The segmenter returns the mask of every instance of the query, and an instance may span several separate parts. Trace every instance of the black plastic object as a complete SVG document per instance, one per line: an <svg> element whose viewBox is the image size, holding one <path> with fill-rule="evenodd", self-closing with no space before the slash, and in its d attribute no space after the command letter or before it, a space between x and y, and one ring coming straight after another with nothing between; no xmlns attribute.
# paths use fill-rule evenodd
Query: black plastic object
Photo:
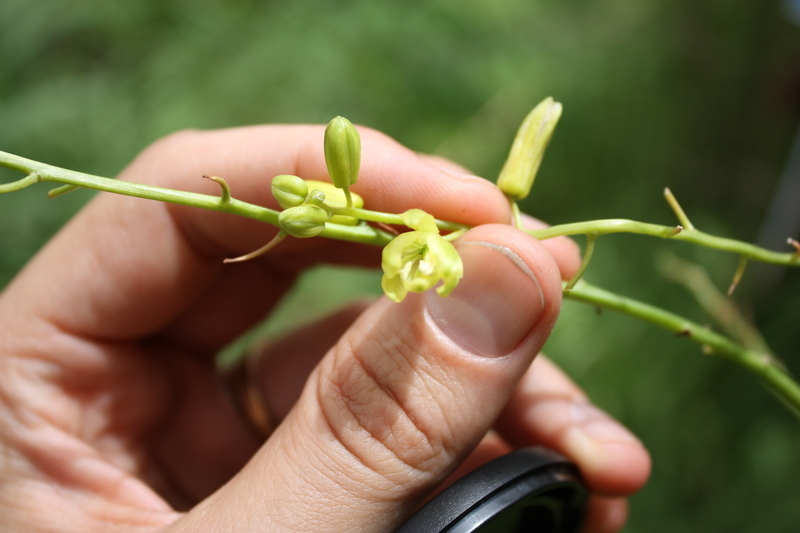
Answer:
<svg viewBox="0 0 800 533"><path fill-rule="evenodd" d="M577 533L582 525L589 492L581 480L576 467L565 458L546 448L534 447L515 451L494 460L463 477L429 502L408 520L396 533Z"/></svg>

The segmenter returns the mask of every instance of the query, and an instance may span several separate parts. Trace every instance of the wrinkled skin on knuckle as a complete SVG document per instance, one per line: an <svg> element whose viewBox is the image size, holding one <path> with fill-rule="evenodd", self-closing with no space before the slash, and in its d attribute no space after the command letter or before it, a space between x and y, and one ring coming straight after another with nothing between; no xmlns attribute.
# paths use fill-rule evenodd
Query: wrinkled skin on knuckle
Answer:
<svg viewBox="0 0 800 533"><path fill-rule="evenodd" d="M321 411L336 439L361 463L391 482L408 488L434 481L452 461L455 434L442 407L443 396L451 392L438 383L427 356L401 340L407 336L393 332L377 335L373 332L358 343L340 342L322 366L317 387L317 396Z"/></svg>

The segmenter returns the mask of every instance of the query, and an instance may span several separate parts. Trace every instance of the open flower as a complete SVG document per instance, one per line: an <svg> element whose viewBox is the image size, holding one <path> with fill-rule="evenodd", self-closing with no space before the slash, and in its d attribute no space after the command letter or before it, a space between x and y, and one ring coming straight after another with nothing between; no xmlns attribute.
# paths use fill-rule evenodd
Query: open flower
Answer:
<svg viewBox="0 0 800 533"><path fill-rule="evenodd" d="M409 292L423 292L442 282L436 290L439 295L446 296L454 289L463 275L463 263L454 246L441 236L432 216L419 209L412 209L400 215L405 224L413 230L399 235L384 247L382 255L382 267L384 274L381 282L383 291L392 301L401 302Z"/></svg>

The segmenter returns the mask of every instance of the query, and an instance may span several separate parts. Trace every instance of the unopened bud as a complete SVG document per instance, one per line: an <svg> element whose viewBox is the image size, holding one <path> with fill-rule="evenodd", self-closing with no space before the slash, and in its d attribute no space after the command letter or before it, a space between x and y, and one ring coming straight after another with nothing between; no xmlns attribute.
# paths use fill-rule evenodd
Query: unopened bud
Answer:
<svg viewBox="0 0 800 533"><path fill-rule="evenodd" d="M508 157L498 179L498 186L506 196L516 199L523 199L529 194L536 174L540 165L546 148L551 138L562 112L562 105L549 97L535 107L524 120L514 140Z"/></svg>
<svg viewBox="0 0 800 533"><path fill-rule="evenodd" d="M361 151L361 144L360 137L356 129L350 121L342 117L335 117L327 126L324 137L324 154L328 172L335 187L345 189L356 183L360 167Z"/></svg>
<svg viewBox="0 0 800 533"><path fill-rule="evenodd" d="M324 204L331 208L337 209L346 207L347 203L345 194L342 190L337 188L330 183L312 180L307 180L307 185L312 188L312 196L314 192L321 192L323 195ZM335 215L328 221L332 223L347 225L357 225L359 220L354 217L343 215ZM359 195L351 192L352 203L352 207L361 208L364 206L364 199Z"/></svg>
<svg viewBox="0 0 800 533"><path fill-rule="evenodd" d="M308 191L308 187L304 180L296 176L290 175L280 175L273 178L271 185L271 190L273 195L283 209L298 206L305 202Z"/></svg>
<svg viewBox="0 0 800 533"><path fill-rule="evenodd" d="M316 236L323 231L325 227L325 223L328 219L328 213L323 209L317 206L311 205L301 205L283 210L280 214L278 221L281 228L289 235L300 238L307 238Z"/></svg>

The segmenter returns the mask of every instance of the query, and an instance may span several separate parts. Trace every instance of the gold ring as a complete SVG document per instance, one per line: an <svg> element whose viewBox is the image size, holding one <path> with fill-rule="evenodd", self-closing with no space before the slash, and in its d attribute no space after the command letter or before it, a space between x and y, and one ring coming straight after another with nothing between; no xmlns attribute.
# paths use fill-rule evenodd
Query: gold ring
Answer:
<svg viewBox="0 0 800 533"><path fill-rule="evenodd" d="M226 367L222 367L222 377L236 407L256 435L264 439L268 438L275 428L274 418L271 413L261 380L261 357L263 350L256 346L235 362Z"/></svg>

